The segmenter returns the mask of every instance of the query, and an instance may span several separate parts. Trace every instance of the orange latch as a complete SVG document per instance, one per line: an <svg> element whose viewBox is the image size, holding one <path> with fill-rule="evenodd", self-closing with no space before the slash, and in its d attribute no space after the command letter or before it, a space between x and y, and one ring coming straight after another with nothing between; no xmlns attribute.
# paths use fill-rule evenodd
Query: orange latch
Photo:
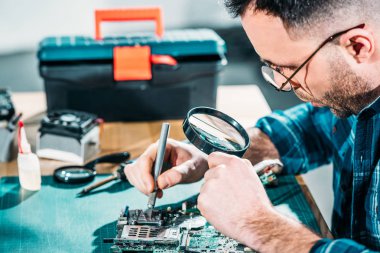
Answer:
<svg viewBox="0 0 380 253"><path fill-rule="evenodd" d="M151 59L151 50L149 46L123 46L121 47L114 47L114 80L117 81L140 80L152 80Z"/></svg>
<svg viewBox="0 0 380 253"><path fill-rule="evenodd" d="M145 80L152 80L152 64L161 64L165 65L176 66L178 63L175 58L169 55L151 55L151 48L148 46L120 46L114 48L114 80L117 81Z"/></svg>
<svg viewBox="0 0 380 253"><path fill-rule="evenodd" d="M166 65L175 66L178 64L176 60L176 59L171 56L167 55L152 55L151 58L151 62L154 64L162 64Z"/></svg>

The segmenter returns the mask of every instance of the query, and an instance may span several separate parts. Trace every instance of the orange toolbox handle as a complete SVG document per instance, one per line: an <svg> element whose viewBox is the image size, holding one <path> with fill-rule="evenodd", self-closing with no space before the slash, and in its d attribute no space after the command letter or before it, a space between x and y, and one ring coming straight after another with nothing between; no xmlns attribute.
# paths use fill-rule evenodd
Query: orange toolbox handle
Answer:
<svg viewBox="0 0 380 253"><path fill-rule="evenodd" d="M123 21L142 21L151 20L155 21L156 25L156 35L162 38L164 31L161 8L157 7L150 8L133 8L125 9L103 10L95 10L95 40L101 40L102 38L100 26L102 21L114 21L118 22Z"/></svg>

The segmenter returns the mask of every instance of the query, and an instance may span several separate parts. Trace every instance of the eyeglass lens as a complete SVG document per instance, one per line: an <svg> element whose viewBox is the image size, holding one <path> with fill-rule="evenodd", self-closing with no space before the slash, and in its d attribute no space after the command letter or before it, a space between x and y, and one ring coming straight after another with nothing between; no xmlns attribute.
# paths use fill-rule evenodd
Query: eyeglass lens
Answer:
<svg viewBox="0 0 380 253"><path fill-rule="evenodd" d="M275 87L276 89L284 91L291 91L292 89L291 84L288 82L283 88L283 83L287 82L287 78L279 72L267 66L262 66L261 71L262 69L262 74L265 80Z"/></svg>

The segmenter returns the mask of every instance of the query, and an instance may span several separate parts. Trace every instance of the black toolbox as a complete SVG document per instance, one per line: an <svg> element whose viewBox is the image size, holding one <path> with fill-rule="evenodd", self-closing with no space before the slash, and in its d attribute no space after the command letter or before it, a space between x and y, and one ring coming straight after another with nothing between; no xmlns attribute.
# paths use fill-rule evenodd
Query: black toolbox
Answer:
<svg viewBox="0 0 380 253"><path fill-rule="evenodd" d="M137 121L184 118L189 109L196 106L204 106L215 107L218 78L218 73L227 62L225 58L226 49L224 41L212 30L205 29L174 30L163 32L163 28L160 8L144 9L108 10L96 11L96 38L79 36L71 37L52 37L46 38L40 43L38 54L40 75L44 78L48 111L60 109L69 109L89 112L97 115L107 121ZM100 37L100 22L106 21L149 20L156 20L156 34L150 33L135 33L120 37Z"/></svg>

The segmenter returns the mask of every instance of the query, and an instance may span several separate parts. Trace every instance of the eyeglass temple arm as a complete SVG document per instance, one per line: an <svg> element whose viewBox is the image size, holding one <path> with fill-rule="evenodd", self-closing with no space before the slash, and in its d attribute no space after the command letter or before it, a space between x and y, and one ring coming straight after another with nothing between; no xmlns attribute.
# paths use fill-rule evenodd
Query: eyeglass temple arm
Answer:
<svg viewBox="0 0 380 253"><path fill-rule="evenodd" d="M358 28L364 28L365 26L365 24L361 24L357 26L337 33L331 36L322 43L321 44L313 53L313 54L306 59L298 68L282 85L279 89L280 90L282 90L285 85L290 82L291 79L308 63L315 55L318 51L328 43L335 39L336 38L346 33L351 30Z"/></svg>

